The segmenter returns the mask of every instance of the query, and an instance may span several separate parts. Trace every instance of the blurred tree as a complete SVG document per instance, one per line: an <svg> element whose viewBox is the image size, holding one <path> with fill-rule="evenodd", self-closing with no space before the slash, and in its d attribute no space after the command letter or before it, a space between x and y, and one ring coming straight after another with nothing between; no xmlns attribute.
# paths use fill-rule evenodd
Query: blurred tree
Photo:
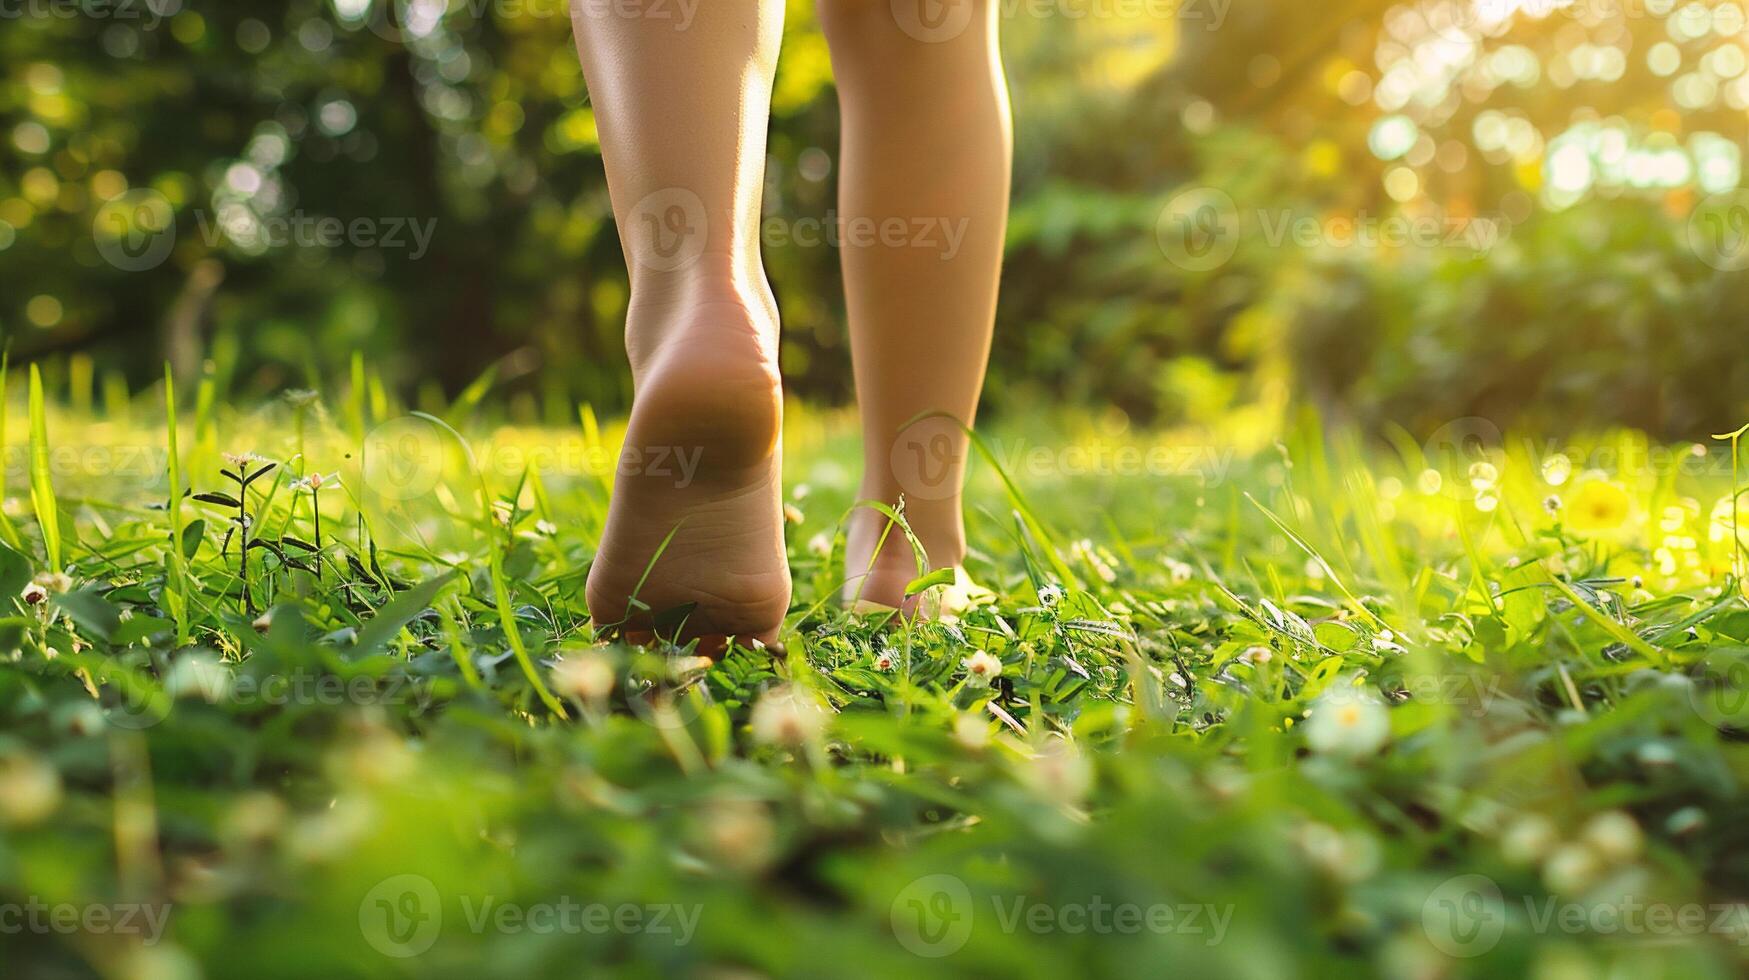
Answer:
<svg viewBox="0 0 1749 980"><path fill-rule="evenodd" d="M1743 374L1730 350L1740 289L1729 275L1744 249L1725 236L1697 243L1690 219L1701 199L1737 188L1749 84L1738 3L1485 3L1468 0L1122 4L1057 0L1002 5L1017 114L1016 204L991 387L993 412L1055 399L1114 406L1137 419L1199 417L1241 402L1276 407L1297 396L1363 422L1425 428L1468 413L1570 425L1630 423L1689 436L1744 412ZM591 112L571 44L565 0L239 0L224 5L145 0L128 6L14 5L0 41L0 328L22 359L79 349L147 384L164 356L187 372L204 350L235 349L235 383L273 389L341 375L356 349L405 391L458 390L489 365L557 422L581 399L613 412L630 397L619 337L627 292ZM773 119L767 210L782 230L834 216L837 122L827 54L807 0L792 0ZM794 392L828 402L850 397L835 252L774 234L766 258L785 314L784 369ZM1170 240L1182 201L1212 202L1231 258L1209 264L1175 258ZM1437 232L1404 244L1369 240L1390 223ZM1712 205L1722 235L1749 209Z"/></svg>

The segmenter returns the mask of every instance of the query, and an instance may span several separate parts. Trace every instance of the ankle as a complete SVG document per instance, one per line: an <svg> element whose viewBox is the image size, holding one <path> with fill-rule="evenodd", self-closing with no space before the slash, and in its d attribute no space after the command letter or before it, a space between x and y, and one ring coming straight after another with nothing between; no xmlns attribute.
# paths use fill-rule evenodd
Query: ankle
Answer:
<svg viewBox="0 0 1749 980"><path fill-rule="evenodd" d="M635 320L641 314L647 317L663 318L701 306L722 304L743 306L751 311L762 311L774 324L778 313L775 298L759 258L711 253L682 268L667 271L637 270L632 277L628 319Z"/></svg>
<svg viewBox="0 0 1749 980"><path fill-rule="evenodd" d="M907 502L904 515L907 525L924 549L930 571L964 564L967 548L958 496L948 500ZM900 565L915 569L916 556L902 529L895 524L888 531L890 521L886 515L870 508L863 508L853 513L847 535L848 555L852 561L866 565L872 560L877 567ZM882 500L882 496L866 494L862 499ZM884 533L885 538L877 555L875 548ZM891 506L896 503L897 497L887 502ZM849 570L854 573L861 571L861 567Z"/></svg>
<svg viewBox="0 0 1749 980"><path fill-rule="evenodd" d="M777 360L779 328L776 305L764 283L751 284L731 278L698 279L634 291L627 313L626 348L635 383L640 385L665 362L693 360L701 354L720 359L717 367L730 379L762 381L780 389Z"/></svg>

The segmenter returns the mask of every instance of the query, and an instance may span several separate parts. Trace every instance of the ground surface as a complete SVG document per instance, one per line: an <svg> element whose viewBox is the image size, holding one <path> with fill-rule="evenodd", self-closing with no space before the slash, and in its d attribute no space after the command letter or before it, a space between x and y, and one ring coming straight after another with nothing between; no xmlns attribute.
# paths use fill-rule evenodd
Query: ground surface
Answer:
<svg viewBox="0 0 1749 980"><path fill-rule="evenodd" d="M1731 442L1665 449L1624 437L1465 456L1463 436L1366 448L1297 426L1278 442L1234 432L1140 433L1113 419L1066 422L1049 434L997 427L975 469L972 573L998 597L956 623L907 627L848 617L833 606L856 457L843 416L790 411L787 542L798 589L784 656L742 651L710 671L679 650L647 655L593 638L582 598L614 464L612 427L475 429L471 403L452 410L469 450L438 422L343 398L228 412L206 394L183 405L173 477L162 415L135 404L131 421L46 411L36 454L14 389L0 576L0 938L9 977L262 977L682 975L1331 975L1726 976L1749 962L1749 854L1744 845L1749 614L1734 579ZM197 495L168 505L172 477Z"/></svg>

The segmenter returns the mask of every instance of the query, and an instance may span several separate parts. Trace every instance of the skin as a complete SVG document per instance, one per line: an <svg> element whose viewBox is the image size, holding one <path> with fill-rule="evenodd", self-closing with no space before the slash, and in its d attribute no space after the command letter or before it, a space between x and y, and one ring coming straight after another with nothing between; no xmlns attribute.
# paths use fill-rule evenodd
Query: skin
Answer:
<svg viewBox="0 0 1749 980"><path fill-rule="evenodd" d="M611 197L631 277L626 343L636 394L602 547L590 571L587 602L598 625L700 640L708 652L732 638L775 641L791 595L783 543L777 307L761 264L759 225L770 99L782 27L782 0L708 0L683 30L670 19L627 15L625 5L573 6L575 34L599 129ZM996 45L996 11L990 0L957 0L973 14L951 37L904 29L888 0L820 0L820 20L830 43L844 120L840 209L848 228L887 229L870 235L846 234L842 257L865 446L864 497L904 507L932 568L957 566L966 556L960 497L968 440L989 353L1008 197L1011 141L1007 100ZM886 518L859 510L850 528L846 598L900 606L917 562L897 532L876 555ZM663 460L692 462L690 477ZM907 427L926 412L944 417ZM659 614L684 609L680 622Z"/></svg>
<svg viewBox="0 0 1749 980"><path fill-rule="evenodd" d="M959 0L964 27L939 41L908 34L888 0L820 0L819 17L829 43L843 118L839 207L846 220L870 227L911 227L908 236L859 245L848 235L842 259L864 450L861 497L895 506L904 497L906 519L925 550L930 570L961 565L967 555L961 497L969 442L964 430L974 422L990 351L1009 199L1012 141L1009 104L997 44L997 8L993 2ZM873 509L855 513L848 533L846 598L896 607L917 571L916 558L900 533L889 533L878 557L874 552L889 520Z"/></svg>

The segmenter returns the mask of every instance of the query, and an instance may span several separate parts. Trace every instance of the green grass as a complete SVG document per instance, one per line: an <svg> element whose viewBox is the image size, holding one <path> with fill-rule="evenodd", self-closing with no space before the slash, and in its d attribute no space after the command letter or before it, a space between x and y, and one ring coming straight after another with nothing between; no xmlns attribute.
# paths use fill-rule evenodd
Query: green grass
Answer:
<svg viewBox="0 0 1749 980"><path fill-rule="evenodd" d="M1000 424L982 435L974 475L971 573L999 597L957 623L904 626L848 617L834 606L858 455L844 414L791 410L788 542L798 590L781 658L743 650L708 671L684 650L641 652L596 639L581 594L603 517L617 431L586 410L571 430L462 424L492 407L484 386L444 423L368 398L362 362L349 393L231 410L203 383L189 415L168 389L103 419L56 409L32 372L27 431L7 431L7 522L20 536L0 553L0 927L39 904L164 914L162 934L45 925L0 934L9 977L278 977L674 975L1329 975L1730 976L1749 964L1747 748L1749 615L1738 580L1734 442L1660 448L1630 434L1446 460L1406 436L1379 446L1302 421L1283 431L1132 432L1121 419L1064 417L1049 431Z"/></svg>

